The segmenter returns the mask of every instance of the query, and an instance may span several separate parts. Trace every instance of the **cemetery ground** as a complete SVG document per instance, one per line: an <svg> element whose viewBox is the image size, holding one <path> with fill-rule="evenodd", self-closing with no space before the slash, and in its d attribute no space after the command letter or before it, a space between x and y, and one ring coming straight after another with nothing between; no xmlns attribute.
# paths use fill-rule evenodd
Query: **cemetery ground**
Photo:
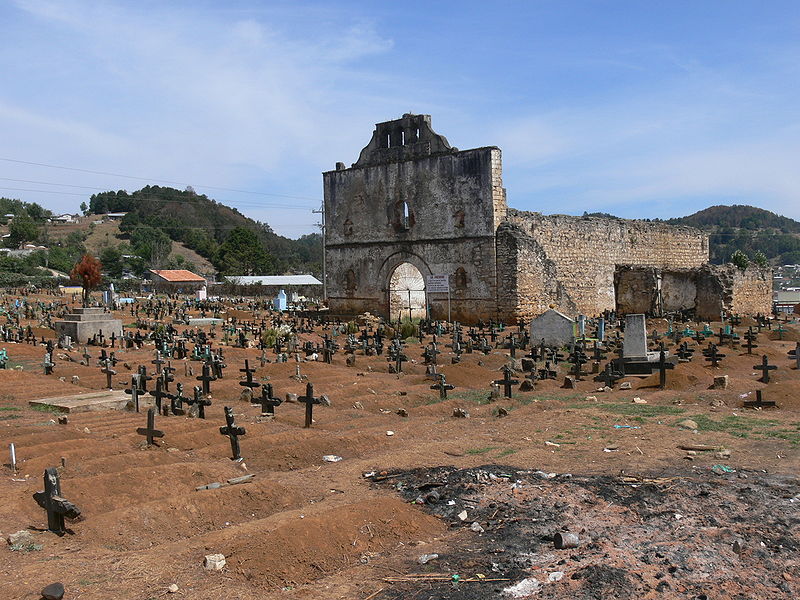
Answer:
<svg viewBox="0 0 800 600"><path fill-rule="evenodd" d="M418 340L407 340L402 374L391 373L385 356L355 355L355 365L347 366L340 350L331 363L302 361L297 379L295 362L259 364L260 349L225 347L225 377L213 382L205 419L156 415L154 427L165 434L149 447L141 434L153 396L141 397L141 412L106 410L68 414L67 424L58 424L59 413L30 406L28 401L106 389L106 378L96 363L100 348L90 346L91 365L81 366L82 344L71 352L55 349L53 375L43 375L43 346L4 344L11 360L0 376L0 426L6 463L8 443L15 443L17 471L5 464L0 481L0 529L4 537L28 529L30 539L0 552L2 598L36 599L47 583L62 581L67 598L135 600L173 596L196 599L277 598L417 599L464 598L788 598L800 590L800 481L800 375L787 355L800 337L798 325L787 325L783 341L766 329L758 336L758 350L721 348L727 356L716 370L700 355L668 372L666 389L658 388L658 375L622 378L609 393L588 374L570 390L562 387L571 364L559 364L557 379L537 381L533 391L489 399L490 386L509 359L509 349L463 354L459 364L451 364L450 336L440 338L439 370L454 387L443 400L427 377ZM262 406L239 399L245 358L255 370L253 381L272 384L275 396L304 395L309 380L332 404L314 406L312 427L304 428L305 405L288 401L275 408L275 419L261 419ZM47 467L58 467L62 495L82 511L63 537L47 531L47 514L33 499ZM127 389L139 364L153 368L154 346L146 343L141 350L118 351L114 389ZM240 439L242 461L232 461L229 437L220 434L226 405L233 408L236 425L247 429ZM201 362L172 359L176 379L190 397ZM778 367L765 385L754 367L764 354ZM777 409L743 409L758 389ZM202 560L209 554L223 554L227 563L221 571L205 570ZM196 488L250 474L249 482L209 489ZM711 389L715 375L729 375L727 389ZM666 330L665 320L652 320L647 329ZM318 343L322 331L298 337ZM126 325L132 320L128 311L118 313ZM456 418L453 409L463 409L470 417ZM34 329L37 334L52 337L52 330ZM560 533L567 548L554 547Z"/></svg>

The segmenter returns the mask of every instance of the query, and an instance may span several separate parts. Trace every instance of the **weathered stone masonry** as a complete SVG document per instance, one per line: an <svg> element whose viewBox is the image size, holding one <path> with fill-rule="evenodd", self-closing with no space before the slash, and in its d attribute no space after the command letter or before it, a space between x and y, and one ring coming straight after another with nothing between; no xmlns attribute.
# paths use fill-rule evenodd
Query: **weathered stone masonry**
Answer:
<svg viewBox="0 0 800 600"><path fill-rule="evenodd" d="M694 287L687 287L683 272L700 269L709 259L708 237L696 229L659 223L608 218L545 215L508 209L503 185L501 151L496 146L460 151L432 130L429 115L405 115L400 119L377 124L371 140L350 169L337 162L337 169L323 174L326 220L326 260L330 308L337 313L373 312L391 317L389 297L392 274L401 263L411 263L422 275L441 274L449 276L452 300L452 317L466 323L482 319L527 320L545 311L551 305L568 314L596 314L606 310L634 305L652 305L651 291L632 301L636 291L657 280L664 306L670 303L680 308L700 306L706 293L731 298L722 304L740 306L743 313L769 302L770 295L760 278L738 276L709 278L694 276ZM446 295L426 294L432 318L446 317ZM633 277L634 269L642 269L653 275Z"/></svg>

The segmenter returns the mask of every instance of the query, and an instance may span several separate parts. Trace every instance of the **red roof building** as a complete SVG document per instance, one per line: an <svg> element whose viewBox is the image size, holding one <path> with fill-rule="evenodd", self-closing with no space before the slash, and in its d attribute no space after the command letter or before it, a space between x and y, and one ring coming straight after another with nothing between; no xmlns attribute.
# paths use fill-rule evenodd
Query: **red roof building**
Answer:
<svg viewBox="0 0 800 600"><path fill-rule="evenodd" d="M182 269L175 270L149 270L150 278L156 288L175 291L192 291L208 285L205 278L190 271Z"/></svg>

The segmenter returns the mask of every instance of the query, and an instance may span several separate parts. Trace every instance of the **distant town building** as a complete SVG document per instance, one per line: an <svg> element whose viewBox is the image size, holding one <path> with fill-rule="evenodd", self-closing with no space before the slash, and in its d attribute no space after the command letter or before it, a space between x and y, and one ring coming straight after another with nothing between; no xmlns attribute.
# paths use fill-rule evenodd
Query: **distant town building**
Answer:
<svg viewBox="0 0 800 600"><path fill-rule="evenodd" d="M182 269L176 270L149 270L149 277L155 290L169 292L193 292L207 285L207 279L190 271Z"/></svg>

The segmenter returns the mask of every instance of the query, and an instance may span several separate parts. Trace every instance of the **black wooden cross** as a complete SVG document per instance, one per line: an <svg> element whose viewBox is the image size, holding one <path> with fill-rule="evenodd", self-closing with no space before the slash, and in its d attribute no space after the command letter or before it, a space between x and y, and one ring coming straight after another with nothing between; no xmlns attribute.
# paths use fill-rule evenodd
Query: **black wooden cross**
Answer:
<svg viewBox="0 0 800 600"><path fill-rule="evenodd" d="M703 350L703 354L707 357L705 360L711 362L711 366L714 368L718 368L720 360L727 355L719 353L716 345L712 343L707 350Z"/></svg>
<svg viewBox="0 0 800 600"><path fill-rule="evenodd" d="M439 391L439 397L441 401L447 399L447 391L454 389L455 386L446 383L446 379L444 373L438 373L438 382L430 387L430 389Z"/></svg>
<svg viewBox="0 0 800 600"><path fill-rule="evenodd" d="M154 390L148 393L155 398L155 405L158 413L161 414L162 410L162 398L169 398L169 393L164 390L163 385L163 378L159 376L156 380L156 386Z"/></svg>
<svg viewBox="0 0 800 600"><path fill-rule="evenodd" d="M154 378L147 374L146 366L141 364L138 368L139 380L140 387L139 388L141 393L147 393L147 382L152 380Z"/></svg>
<svg viewBox="0 0 800 600"><path fill-rule="evenodd" d="M397 373L402 373L402 366L403 362L407 361L408 357L403 353L401 347L397 346L397 351L395 357L395 368Z"/></svg>
<svg viewBox="0 0 800 600"><path fill-rule="evenodd" d="M104 368L100 371L106 375L107 379L107 386L109 390L113 389L112 386L112 376L118 374L115 370L111 368L111 365L109 360L104 361Z"/></svg>
<svg viewBox="0 0 800 600"><path fill-rule="evenodd" d="M197 408L197 413L199 418L205 419L205 407L211 405L212 401L207 396L202 393L202 388L196 385L193 389L193 398L187 398L186 403L191 406L196 404Z"/></svg>
<svg viewBox="0 0 800 600"><path fill-rule="evenodd" d="M674 364L666 360L666 354L663 348L660 352L658 365L659 371L659 388L663 390L666 386L666 371L676 368Z"/></svg>
<svg viewBox="0 0 800 600"><path fill-rule="evenodd" d="M274 417L275 412L275 408L281 404L283 400L280 398L273 397L273 389L271 383L266 383L262 388L262 392L259 401L261 405L261 412L262 416L270 416Z"/></svg>
<svg viewBox="0 0 800 600"><path fill-rule="evenodd" d="M576 346L572 353L570 354L569 359L573 364L572 372L575 377L576 381L581 380L581 375L586 374L582 370L582 365L588 362L588 358L584 352Z"/></svg>
<svg viewBox="0 0 800 600"><path fill-rule="evenodd" d="M749 330L743 335L746 341L745 347L747 348L747 352L750 356L752 354L752 350L759 346L753 343L753 342L757 340L757 334L753 330L752 326L747 329Z"/></svg>
<svg viewBox="0 0 800 600"><path fill-rule="evenodd" d="M136 412L139 412L139 378L139 374L133 374L131 377L131 382L130 389L124 390L126 394L130 394Z"/></svg>
<svg viewBox="0 0 800 600"><path fill-rule="evenodd" d="M149 407L147 415L147 426L144 428L137 428L137 434L145 436L148 447L155 444L154 438L161 438L165 435L163 431L155 429L155 410Z"/></svg>
<svg viewBox="0 0 800 600"><path fill-rule="evenodd" d="M694 349L689 348L687 343L683 342L679 347L678 351L676 353L680 360L685 361L690 361L693 357Z"/></svg>
<svg viewBox="0 0 800 600"><path fill-rule="evenodd" d="M84 359L87 366L89 366L92 357L85 345L84 347L84 351L82 356Z"/></svg>
<svg viewBox="0 0 800 600"><path fill-rule="evenodd" d="M759 365L754 365L753 369L762 371L762 376L759 380L766 384L769 383L770 379L769 371L779 368L775 365L768 365L768 356L764 355L762 357L762 363Z"/></svg>
<svg viewBox="0 0 800 600"><path fill-rule="evenodd" d="M744 401L744 408L750 408L759 409L767 407L776 407L775 401L764 401L762 397L762 390L756 390L756 401Z"/></svg>
<svg viewBox="0 0 800 600"><path fill-rule="evenodd" d="M155 371L157 375L161 373L161 367L165 362L161 356L161 352L156 349L155 355L155 359L149 362L155 365Z"/></svg>
<svg viewBox="0 0 800 600"><path fill-rule="evenodd" d="M306 395L298 398L298 401L306 404L305 415L305 421L304 428L310 428L313 421L313 405L318 404L321 402L320 398L314 397L314 389L312 383L308 382L306 388Z"/></svg>
<svg viewBox="0 0 800 600"><path fill-rule="evenodd" d="M503 378L499 380L495 380L494 383L501 385L503 385L504 391L504 396L508 398L512 398L512 385L516 385L520 382L511 378L511 370L508 365L504 365L503 370Z"/></svg>
<svg viewBox="0 0 800 600"><path fill-rule="evenodd" d="M183 383L178 383L176 387L176 393L169 395L170 403L170 410L173 415L184 415L185 411L183 408L183 403L186 399L183 395Z"/></svg>
<svg viewBox="0 0 800 600"><path fill-rule="evenodd" d="M210 367L208 363L204 363L202 368L202 372L201 376L197 376L196 379L202 382L202 390L204 395L207 395L211 393L210 388L210 383L218 378L210 373Z"/></svg>
<svg viewBox="0 0 800 600"><path fill-rule="evenodd" d="M44 491L34 493L33 497L37 504L46 510L48 518L48 529L53 532L59 535L63 535L66 531L64 518L74 519L81 515L80 509L71 502L61 496L61 492L59 476L57 468L51 467L44 470Z"/></svg>
<svg viewBox="0 0 800 600"><path fill-rule="evenodd" d="M237 460L241 459L239 439L239 436L247 434L245 428L235 425L233 409L229 407L224 407L226 423L226 426L219 428L220 434L228 436L230 440L232 452L232 460Z"/></svg>
<svg viewBox="0 0 800 600"><path fill-rule="evenodd" d="M261 384L257 382L253 381L253 373L257 370L254 368L249 368L249 361L245 358L245 366L243 369L239 369L239 371L245 373L246 377L246 381L240 381L238 385L248 388L252 390L261 386Z"/></svg>
<svg viewBox="0 0 800 600"><path fill-rule="evenodd" d="M539 379L556 379L557 375L557 371L552 367L550 361L545 361L544 367L539 370Z"/></svg>

